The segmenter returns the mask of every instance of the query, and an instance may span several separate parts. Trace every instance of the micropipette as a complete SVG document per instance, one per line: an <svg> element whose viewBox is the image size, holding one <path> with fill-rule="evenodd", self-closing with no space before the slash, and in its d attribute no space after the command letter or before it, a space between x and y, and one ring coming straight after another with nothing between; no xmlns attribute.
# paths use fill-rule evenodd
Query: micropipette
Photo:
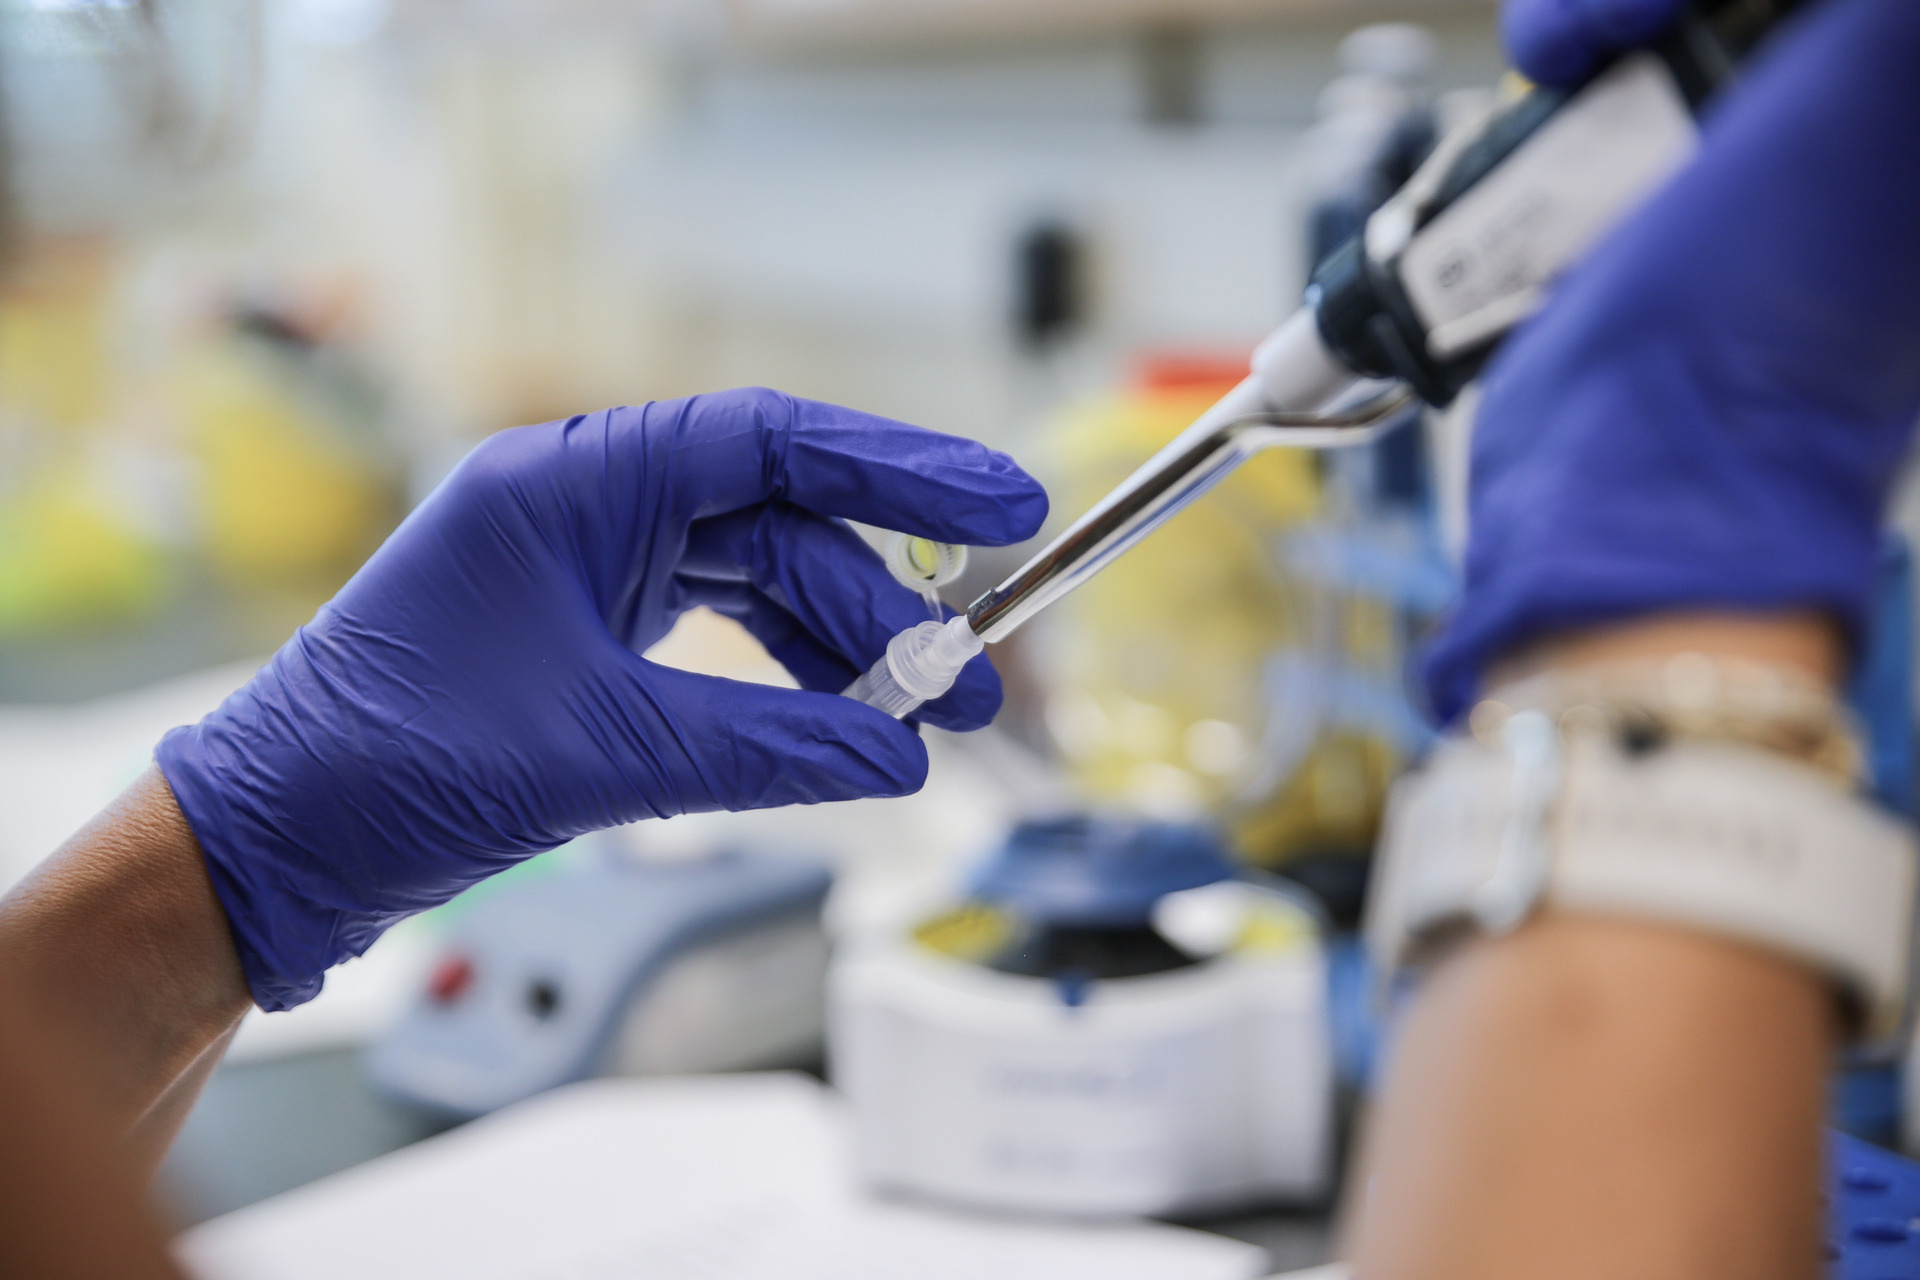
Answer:
<svg viewBox="0 0 1920 1280"><path fill-rule="evenodd" d="M1402 188L1371 215L1362 231L1315 269L1303 306L1256 350L1249 376L1005 582L975 600L961 617L904 631L847 693L900 717L950 687L963 663L1084 582L1259 451L1276 447L1327 449L1368 443L1402 421L1417 398L1444 407L1475 375L1510 329L1538 309L1555 279L1691 157L1696 134L1691 118L1773 25L1801 0L1694 0L1651 50L1622 55L1573 90L1537 87L1452 129Z"/></svg>
<svg viewBox="0 0 1920 1280"><path fill-rule="evenodd" d="M1002 640L1033 615L1084 582L1255 454L1276 446L1331 448L1366 443L1394 425L1414 398L1406 387L1388 385L1349 410L1285 410L1276 405L1322 403L1366 384L1336 364L1321 345L1312 314L1304 309L1256 352L1256 371L1013 575L944 625L932 621L894 636L885 654L845 692L898 717L948 690L962 665L990 642Z"/></svg>

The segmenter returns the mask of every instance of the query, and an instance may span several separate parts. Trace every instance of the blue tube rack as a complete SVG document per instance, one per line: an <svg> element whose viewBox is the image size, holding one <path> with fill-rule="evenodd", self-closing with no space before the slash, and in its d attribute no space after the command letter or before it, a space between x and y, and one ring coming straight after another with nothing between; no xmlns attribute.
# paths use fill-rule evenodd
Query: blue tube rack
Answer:
<svg viewBox="0 0 1920 1280"><path fill-rule="evenodd" d="M1827 1256L1829 1280L1920 1280L1920 1164L1856 1138L1836 1132L1830 1135Z"/></svg>

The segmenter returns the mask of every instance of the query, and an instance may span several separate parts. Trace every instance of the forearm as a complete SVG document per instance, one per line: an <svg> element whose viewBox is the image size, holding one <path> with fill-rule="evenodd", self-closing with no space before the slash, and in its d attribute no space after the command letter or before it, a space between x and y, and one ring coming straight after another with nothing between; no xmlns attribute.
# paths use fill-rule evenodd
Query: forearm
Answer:
<svg viewBox="0 0 1920 1280"><path fill-rule="evenodd" d="M1679 927L1593 917L1542 915L1507 937L1470 942L1433 972L1403 1027L1349 1207L1349 1246L1360 1276L1410 1280L1560 1276L1685 1278L1811 1276L1817 1261L1819 1131L1824 1075L1833 1040L1830 993L1812 971L1758 949ZM1807 617L1671 616L1556 641L1503 664L1490 683L1560 667L1692 650L1792 666L1831 681L1839 668L1839 648L1827 623Z"/></svg>
<svg viewBox="0 0 1920 1280"><path fill-rule="evenodd" d="M0 1124L0 1274L11 1280L179 1280L179 1272L167 1259L162 1231L141 1202L146 1171L136 1168L122 1133L104 1124L94 1091L74 1072L74 1055L43 1033L32 1003L0 977L0 1099L5 1099L5 1122Z"/></svg>
<svg viewBox="0 0 1920 1280"><path fill-rule="evenodd" d="M211 1067L214 1046L233 1029L251 1002L220 904L213 891L196 842L159 771L150 767L122 796L68 841L0 902L0 982L20 993L35 1020L66 1043L91 1076L86 1082L103 1102L107 1123L128 1137L150 1162L158 1160Z"/></svg>
<svg viewBox="0 0 1920 1280"><path fill-rule="evenodd" d="M1634 1276L1640 1280L1811 1277L1817 1263L1819 1120L1829 1041L1829 995L1813 975L1764 953L1677 929L1594 918L1541 918L1508 937L1475 943L1437 974L1408 1020L1363 1162L1367 1180L1351 1251L1358 1276L1413 1280Z"/></svg>

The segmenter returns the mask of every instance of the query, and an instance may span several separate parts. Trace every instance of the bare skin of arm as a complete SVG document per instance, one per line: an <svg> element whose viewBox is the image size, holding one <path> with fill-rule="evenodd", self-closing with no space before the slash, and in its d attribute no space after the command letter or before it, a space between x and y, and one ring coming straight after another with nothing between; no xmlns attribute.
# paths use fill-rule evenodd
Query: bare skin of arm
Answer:
<svg viewBox="0 0 1920 1280"><path fill-rule="evenodd" d="M68 1046L105 1127L128 1143L135 1166L147 1174L157 1165L251 1001L222 909L211 885L199 847L159 770L150 767L122 796L57 850L0 902L0 986L14 993L17 1009Z"/></svg>
<svg viewBox="0 0 1920 1280"><path fill-rule="evenodd" d="M128 1158L124 1133L107 1123L85 1076L74 1069L83 1056L40 1022L24 992L0 983L0 1274L11 1280L180 1280L179 1272L167 1259L161 1230L142 1203L143 1177Z"/></svg>
<svg viewBox="0 0 1920 1280"><path fill-rule="evenodd" d="M1348 1199L1346 1252L1361 1280L1601 1280L1808 1280L1818 1273L1820 1135L1825 1077L1835 1038L1830 992L1812 972L1774 955L1701 932L1627 920L1546 915L1501 938L1470 942L1433 973L1403 1028ZM1566 638L1521 655L1492 673L1489 687L1541 670L1605 660L1695 651L1796 666L1831 683L1839 677L1842 650L1829 625L1814 616L1750 617L1669 616Z"/></svg>

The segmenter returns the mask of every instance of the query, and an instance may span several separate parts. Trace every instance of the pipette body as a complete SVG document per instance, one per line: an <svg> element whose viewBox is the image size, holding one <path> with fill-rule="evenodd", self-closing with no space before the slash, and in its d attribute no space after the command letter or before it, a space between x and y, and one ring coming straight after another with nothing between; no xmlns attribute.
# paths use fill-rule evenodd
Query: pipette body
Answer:
<svg viewBox="0 0 1920 1280"><path fill-rule="evenodd" d="M1801 0L1696 0L1649 50L1625 54L1575 89L1537 88L1450 131L1404 187L1370 217L1363 231L1316 268L1303 306L1257 349L1249 376L1008 579L973 602L963 616L966 635L979 644L1001 641L1030 618L1080 585L1255 454L1273 447L1328 449L1368 443L1407 419L1416 398L1444 406L1477 373L1507 333L1541 306L1553 281L1689 159L1695 147L1694 113L1733 74L1742 58ZM946 660L958 658L944 684L911 704L943 694L966 659L948 645L939 659L918 659L916 688L933 690ZM890 652L847 691L869 702L894 676L877 676L894 658ZM903 647L919 654L931 641Z"/></svg>

